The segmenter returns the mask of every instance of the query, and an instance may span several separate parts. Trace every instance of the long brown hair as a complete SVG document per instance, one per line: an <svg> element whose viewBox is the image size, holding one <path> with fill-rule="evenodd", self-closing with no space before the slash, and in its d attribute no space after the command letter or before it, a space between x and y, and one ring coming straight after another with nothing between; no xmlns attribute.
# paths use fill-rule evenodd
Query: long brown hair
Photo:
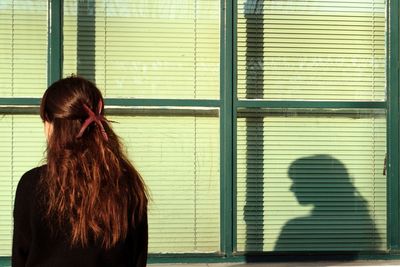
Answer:
<svg viewBox="0 0 400 267"><path fill-rule="evenodd" d="M89 115L87 108L98 114L103 118L103 99L100 91L92 82L80 77L70 77L60 80L51 85L43 95L40 108L40 115L43 121L50 123L52 130L48 137L47 148L47 164L40 181L46 198L46 216L55 219L61 225L69 222L71 230L71 245L87 246L91 240L98 242L105 248L109 248L126 237L129 228L137 226L147 213L147 195L145 185L140 175L128 159L117 136L106 119L101 120L102 128L96 123L91 123L78 138L78 134Z"/></svg>

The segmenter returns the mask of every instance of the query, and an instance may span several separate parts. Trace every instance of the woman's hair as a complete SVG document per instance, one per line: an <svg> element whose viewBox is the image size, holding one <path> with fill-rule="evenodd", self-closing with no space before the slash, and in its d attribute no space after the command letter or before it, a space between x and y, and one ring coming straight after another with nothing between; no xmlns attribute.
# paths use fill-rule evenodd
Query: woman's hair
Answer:
<svg viewBox="0 0 400 267"><path fill-rule="evenodd" d="M41 179L41 185L46 201L46 217L55 219L62 226L69 222L71 229L71 245L77 245L86 246L91 241L99 242L105 249L113 246L120 240L125 238L129 228L137 226L147 214L147 195L145 185L140 175L130 162L124 152L117 136L110 127L109 123L103 116L103 99L100 91L93 83L83 78L72 76L58 81L51 85L43 95L40 108L40 115L43 121L50 123L52 128L48 137L47 152L47 164Z"/></svg>

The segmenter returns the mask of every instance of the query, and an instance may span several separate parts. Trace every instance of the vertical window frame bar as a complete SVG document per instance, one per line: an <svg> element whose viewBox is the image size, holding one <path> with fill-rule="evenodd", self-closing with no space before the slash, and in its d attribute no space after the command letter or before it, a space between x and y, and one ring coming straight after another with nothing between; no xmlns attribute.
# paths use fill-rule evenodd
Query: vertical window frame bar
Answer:
<svg viewBox="0 0 400 267"><path fill-rule="evenodd" d="M232 225L233 238L232 242L233 256L237 251L237 109L238 105L237 90L237 20L237 0L232 0L232 24L233 22L232 31L232 51L233 56L232 61L232 91L232 122L232 140L233 144L232 151L233 158L232 165L232 181L233 185L232 187L233 193L232 202L233 204Z"/></svg>
<svg viewBox="0 0 400 267"><path fill-rule="evenodd" d="M48 77L47 80L49 86L54 82L62 78L63 54L63 10L64 0L48 0L48 57L47 72Z"/></svg>
<svg viewBox="0 0 400 267"><path fill-rule="evenodd" d="M222 254L227 258L231 258L233 249L232 245L233 235L232 228L233 230L233 212L232 208L233 202L233 177L232 173L233 165L233 139L232 137L233 133L232 129L233 95L232 88L234 67L232 63L233 57L233 41L232 37L233 31L233 1L229 0L222 0L221 3L220 19L221 23L220 30L220 97L221 104L220 121L220 203L220 214L221 218L220 237L220 249Z"/></svg>
<svg viewBox="0 0 400 267"><path fill-rule="evenodd" d="M399 180L399 152L400 148L399 143L400 134L399 129L399 117L400 112L399 107L399 77L400 73L399 66L399 17L400 13L398 0L388 0L387 7L387 29L388 33L386 41L387 43L387 64L387 101L388 105L387 112L387 247L390 254L400 250L399 214L400 208L399 189L400 185Z"/></svg>

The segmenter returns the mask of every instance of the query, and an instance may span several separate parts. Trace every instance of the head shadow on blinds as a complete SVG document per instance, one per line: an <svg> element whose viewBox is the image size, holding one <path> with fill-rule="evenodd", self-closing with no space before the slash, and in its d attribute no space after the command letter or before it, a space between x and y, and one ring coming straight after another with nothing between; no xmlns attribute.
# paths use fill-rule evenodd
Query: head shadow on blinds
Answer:
<svg viewBox="0 0 400 267"><path fill-rule="evenodd" d="M386 148L386 122L385 113L380 110L350 110L339 112L335 110L306 110L292 111L273 109L245 109L239 111L237 123L237 242L239 251L253 252L266 251L327 251L342 250L349 251L372 250L384 250L386 246L386 179L382 172Z"/></svg>

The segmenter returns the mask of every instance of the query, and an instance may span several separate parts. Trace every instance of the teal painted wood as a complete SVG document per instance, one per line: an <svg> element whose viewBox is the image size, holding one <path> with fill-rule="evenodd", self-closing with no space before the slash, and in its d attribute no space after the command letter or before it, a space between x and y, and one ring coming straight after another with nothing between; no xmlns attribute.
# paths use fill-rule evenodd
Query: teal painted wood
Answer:
<svg viewBox="0 0 400 267"><path fill-rule="evenodd" d="M369 109L373 108L382 109L386 108L386 102L354 102L324 101L279 101L257 100L238 100L234 99L234 108L340 108ZM117 106L128 107L141 106L146 107L150 106L163 107L169 106L174 107L219 107L226 101L222 98L222 102L218 100L199 100L177 99L129 99L109 98L105 100L105 104L109 106ZM0 105L20 106L31 105L40 105L40 98L10 98L0 97ZM223 79L221 79L221 86L225 86L223 80L227 78L226 75L221 75ZM231 80L230 87L232 89L233 84ZM232 94L232 90L228 93Z"/></svg>
<svg viewBox="0 0 400 267"><path fill-rule="evenodd" d="M38 98L12 98L0 97L0 106L19 106L34 105L39 106L40 104L40 99Z"/></svg>
<svg viewBox="0 0 400 267"><path fill-rule="evenodd" d="M11 258L9 257L0 257L0 267L11 267Z"/></svg>
<svg viewBox="0 0 400 267"><path fill-rule="evenodd" d="M148 264L173 263L242 263L246 262L246 258L242 256L223 257L220 255L205 254L205 255L182 254L174 255L170 255L150 256L148 259ZM275 255L264 255L253 259L259 262L287 262L295 260L302 261L306 260L309 261L316 261L327 260L327 258L321 258L321 255L304 255L303 257L300 255L283 254L278 257ZM400 254L370 254L362 254L354 255L353 260L393 260L400 259ZM11 257L0 257L0 267L11 267ZM332 257L336 260L345 259L346 255L342 254L330 254L331 259L332 261Z"/></svg>
<svg viewBox="0 0 400 267"><path fill-rule="evenodd" d="M166 107L164 106L181 107L220 107L221 103L220 100L202 100L180 99L128 99L107 98L105 101L105 105L114 106L122 106L126 107L139 106L155 106L160 107L158 106Z"/></svg>
<svg viewBox="0 0 400 267"><path fill-rule="evenodd" d="M387 53L388 57L387 63L388 75L388 115L387 126L388 130L387 137L387 153L388 151L387 172L388 178L387 185L388 191L387 195L388 215L387 225L388 235L388 249L391 251L400 249L400 242L399 229L400 225L399 220L400 207L399 188L399 139L400 135L399 130L399 61L399 5L398 1L389 1L389 6L388 10L389 22L388 26L389 30L388 39L387 41L388 45Z"/></svg>
<svg viewBox="0 0 400 267"><path fill-rule="evenodd" d="M238 100L235 105L238 108L332 108L337 109L341 108L362 109L366 108L369 109L373 108L382 109L386 108L386 102L382 101L347 101L343 102L339 101L286 101L252 100Z"/></svg>
<svg viewBox="0 0 400 267"><path fill-rule="evenodd" d="M248 262L245 256L241 255L234 255L231 257L222 257L214 255L205 255L181 254L179 255L169 255L151 256L148 260L148 264L165 263L243 263ZM332 253L324 254L309 254L289 253L276 255L272 253L266 253L261 255L252 257L252 262L266 263L277 262L289 262L298 261L302 262L325 261L338 261L342 260L344 261L349 260L349 254ZM400 254L372 253L360 253L351 255L351 260L395 260L400 259Z"/></svg>
<svg viewBox="0 0 400 267"><path fill-rule="evenodd" d="M232 170L232 235L232 249L234 254L237 250L237 178L237 132L237 97L237 0L232 0L232 20L233 25L232 29L233 41L232 49L233 53L232 68L232 98L233 102L232 113Z"/></svg>
<svg viewBox="0 0 400 267"><path fill-rule="evenodd" d="M148 106L157 107L169 107L167 106L176 107L220 107L221 104L219 100L197 100L175 99L126 99L110 98L105 100L105 105L108 106L134 107L137 106L150 107ZM10 98L0 97L0 105L15 106L37 105L38 107L40 104L40 98Z"/></svg>
<svg viewBox="0 0 400 267"><path fill-rule="evenodd" d="M62 41L63 39L62 35L63 15L63 0L49 0L48 19L48 81L48 86L62 77L62 64L63 45Z"/></svg>
<svg viewBox="0 0 400 267"><path fill-rule="evenodd" d="M220 153L221 165L220 171L221 175L220 192L221 204L220 208L221 216L221 250L224 255L229 258L231 257L233 252L232 243L233 236L232 230L233 226L232 221L232 184L232 144L233 146L232 137L232 111L233 107L232 103L233 99L232 89L233 75L234 68L232 67L233 53L233 41L232 37L233 29L233 23L232 19L233 13L233 6L232 1L221 1L221 77L221 98L222 105L220 121L221 137L220 141L221 151Z"/></svg>
<svg viewBox="0 0 400 267"><path fill-rule="evenodd" d="M230 257L223 257L215 255L205 254L207 255L179 254L177 255L168 255L150 256L148 260L148 264L167 263L218 263L243 263L247 262L245 256L241 255L234 255ZM266 263L277 262L286 262L301 261L299 262L328 261L349 260L349 254L330 253L326 254L307 254L291 253L277 255L272 253L267 253L261 255L252 257L252 262ZM400 254L371 253L351 254L351 260L393 260L400 259Z"/></svg>

